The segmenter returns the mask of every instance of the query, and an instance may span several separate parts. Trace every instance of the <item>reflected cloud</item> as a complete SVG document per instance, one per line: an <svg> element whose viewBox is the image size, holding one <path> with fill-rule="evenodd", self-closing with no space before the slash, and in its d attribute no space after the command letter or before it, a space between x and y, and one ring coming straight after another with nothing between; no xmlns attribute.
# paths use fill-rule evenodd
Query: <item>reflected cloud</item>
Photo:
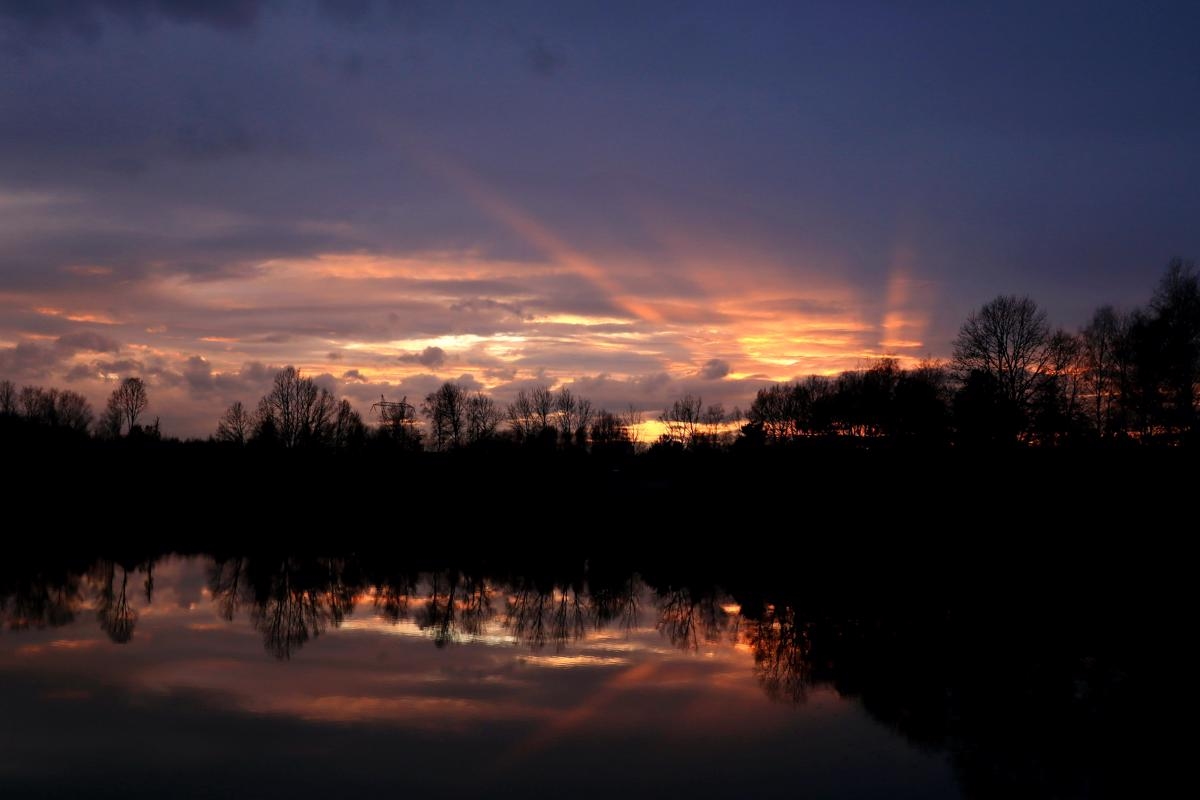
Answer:
<svg viewBox="0 0 1200 800"><path fill-rule="evenodd" d="M45 685L32 696L84 708L119 689L131 704L197 702L210 713L310 724L383 727L441 737L467 735L496 725L504 734L494 760L498 770L518 769L564 743L653 731L659 742L693 739L718 728L728 744L792 734L796 718L828 727L863 713L913 746L946 753L967 786L981 780L1028 789L1079 785L1100 767L1087 756L1100 741L1077 726L1095 724L1094 703L1123 718L1109 703L1130 690L1123 671L1105 658L1079 656L1047 621L1049 637L1030 622L1025 646L1037 652L1029 673L1013 674L994 658L993 631L1007 627L1010 610L965 629L943 610L906 604L868 616L854 610L814 613L786 585L728 592L709 581L644 580L632 571L584 567L486 572L470 569L409 570L395 560L259 555L205 559L157 558L6 565L0 570L0 610L7 633L0 641L0 675L36 675ZM1060 734L1049 738L1018 736L1033 714ZM1070 731L1086 740L1069 759L1056 756ZM1055 765L1035 776L1020 771L1030 762Z"/></svg>

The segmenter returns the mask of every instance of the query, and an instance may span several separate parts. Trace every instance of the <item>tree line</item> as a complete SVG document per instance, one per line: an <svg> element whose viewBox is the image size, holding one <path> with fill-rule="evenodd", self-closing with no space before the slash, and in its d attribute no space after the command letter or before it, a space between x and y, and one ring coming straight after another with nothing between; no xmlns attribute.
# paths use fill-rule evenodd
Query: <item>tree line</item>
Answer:
<svg viewBox="0 0 1200 800"><path fill-rule="evenodd" d="M1100 307L1078 332L1050 328L1046 314L1030 297L998 296L969 316L957 335L951 362L925 362L905 370L894 359L882 359L868 368L769 387L757 392L742 436L760 442L777 444L812 437L841 435L868 439L889 438L941 443L1017 443L1053 445L1092 440L1182 443L1195 438L1200 377L1200 279L1192 265L1177 260L1170 264L1147 307L1123 313L1110 306Z"/></svg>
<svg viewBox="0 0 1200 800"><path fill-rule="evenodd" d="M853 443L905 442L936 446L1017 444L1055 446L1090 441L1180 444L1195 439L1200 388L1200 279L1193 265L1176 259L1170 264L1147 306L1126 312L1104 305L1078 332L1051 328L1044 310L1028 297L1000 295L971 314L961 327L949 361L927 360L909 368L889 356L836 376L813 376L760 389L745 413L689 395L674 400L657 418L661 434L652 442L639 441L645 414L632 405L615 413L565 387L538 386L520 390L513 401L503 406L486 394L448 381L416 403L382 401L374 407L377 424L368 425L357 409L290 365L277 373L269 390L252 409L238 400L226 409L210 439L224 445L280 449L391 447L408 451L510 446L547 450L566 449L621 456L640 450L687 450L786 445L816 439ZM150 400L143 380L128 376L115 388L100 416L78 392L0 382L0 420L6 429L53 431L65 436L107 439L160 438L158 422L142 424Z"/></svg>

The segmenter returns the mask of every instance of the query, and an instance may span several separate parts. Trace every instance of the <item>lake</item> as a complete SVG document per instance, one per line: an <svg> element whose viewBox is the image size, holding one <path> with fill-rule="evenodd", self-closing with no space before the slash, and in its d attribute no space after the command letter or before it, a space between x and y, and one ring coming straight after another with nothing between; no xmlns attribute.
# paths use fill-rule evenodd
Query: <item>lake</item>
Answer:
<svg viewBox="0 0 1200 800"><path fill-rule="evenodd" d="M760 586L753 574L647 570L589 560L554 562L405 563L403 558L256 555L11 559L0 576L0 797L321 797L414 795L424 797L697 797L932 798L1023 796L1089 797L1117 794L1128 777L1139 696L1133 674L1077 603L1048 615L1005 603L970 603L957 599L879 602L804 590L775 578Z"/></svg>

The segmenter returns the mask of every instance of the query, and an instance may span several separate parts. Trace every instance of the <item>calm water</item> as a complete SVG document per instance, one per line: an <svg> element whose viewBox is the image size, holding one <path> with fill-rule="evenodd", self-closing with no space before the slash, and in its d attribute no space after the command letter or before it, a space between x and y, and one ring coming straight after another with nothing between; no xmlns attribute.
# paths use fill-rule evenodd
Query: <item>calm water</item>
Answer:
<svg viewBox="0 0 1200 800"><path fill-rule="evenodd" d="M1098 686L1118 692L1121 674L1087 654L1065 653L1048 669L1016 677L1046 694L1029 701L1027 687L991 687L996 660L1025 658L1006 645L978 655L985 668L948 664L978 650L946 641L944 624L865 621L858 616L811 615L748 593L673 585L624 573L492 577L482 570L381 570L342 559L171 558L136 563L36 564L6 572L0 591L6 629L0 637L0 797L259 797L422 796L824 797L1090 796L1105 793L1106 743L1092 742Z"/></svg>

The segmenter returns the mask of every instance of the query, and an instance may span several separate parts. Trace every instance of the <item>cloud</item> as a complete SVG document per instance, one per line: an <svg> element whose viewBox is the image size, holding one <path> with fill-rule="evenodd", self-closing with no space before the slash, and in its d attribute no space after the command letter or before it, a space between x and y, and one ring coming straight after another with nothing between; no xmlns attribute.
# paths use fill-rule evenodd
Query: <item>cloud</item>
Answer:
<svg viewBox="0 0 1200 800"><path fill-rule="evenodd" d="M565 67L566 61L565 56L561 50L548 44L542 37L538 36L525 48L524 57L526 64L534 73L543 77L551 77Z"/></svg>
<svg viewBox="0 0 1200 800"><path fill-rule="evenodd" d="M701 368L698 374L702 379L709 380L716 380L721 379L727 376L731 370L729 362L721 359L714 358L707 361Z"/></svg>
<svg viewBox="0 0 1200 800"><path fill-rule="evenodd" d="M11 378L39 378L45 376L50 368L62 358L53 348L30 342L21 342L12 347L0 350L0 373Z"/></svg>
<svg viewBox="0 0 1200 800"><path fill-rule="evenodd" d="M56 341L56 347L67 353L73 353L79 351L106 352L117 352L120 346L117 341L98 333L90 331L81 331L60 336Z"/></svg>
<svg viewBox="0 0 1200 800"><path fill-rule="evenodd" d="M192 390L199 393L205 393L212 390L215 386L213 379L212 368L209 362L201 356L196 355L188 358L185 363L182 374L187 383Z"/></svg>
<svg viewBox="0 0 1200 800"><path fill-rule="evenodd" d="M429 346L420 352L407 354L400 356L398 360L405 363L416 363L431 369L439 367L445 364L447 356L445 352L442 348L435 346Z"/></svg>
<svg viewBox="0 0 1200 800"><path fill-rule="evenodd" d="M80 352L118 352L121 345L115 340L93 331L80 331L59 336L52 345L38 342L22 341L11 347L0 349L0 375L12 379L41 379L51 375L54 370ZM68 374L79 374L75 371Z"/></svg>
<svg viewBox="0 0 1200 800"><path fill-rule="evenodd" d="M267 2L263 0L35 0L0 0L0 20L17 27L32 35L67 33L91 41L98 39L109 22L119 21L139 31L161 21L183 25L194 24L222 31L234 31L254 26Z"/></svg>
<svg viewBox="0 0 1200 800"><path fill-rule="evenodd" d="M373 10L373 0L318 0L317 7L319 13L333 21L345 24L355 24L361 22L370 15Z"/></svg>

